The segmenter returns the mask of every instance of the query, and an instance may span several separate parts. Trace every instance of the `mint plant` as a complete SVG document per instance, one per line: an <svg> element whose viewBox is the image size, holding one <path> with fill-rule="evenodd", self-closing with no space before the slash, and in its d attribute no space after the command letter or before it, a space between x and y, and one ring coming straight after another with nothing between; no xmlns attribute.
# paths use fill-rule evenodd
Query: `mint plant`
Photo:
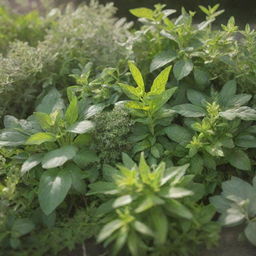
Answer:
<svg viewBox="0 0 256 256"><path fill-rule="evenodd" d="M160 158L162 147L157 141L157 136L161 135L161 129L159 129L163 124L165 119L171 118L174 113L171 109L165 108L163 107L173 95L177 88L175 87L168 89L166 87L171 67L168 67L161 72L154 80L149 92L146 92L144 81L141 73L137 67L131 61L129 64L130 71L137 85L137 87L121 83L120 86L124 92L130 99L129 101L125 103L125 107L129 110L135 122L139 124L135 129L134 133L130 138L132 142L137 142L136 147L134 147L134 154L148 149L154 158Z"/></svg>
<svg viewBox="0 0 256 256"><path fill-rule="evenodd" d="M256 195L256 188L255 177L253 180L253 185L236 177L232 177L231 179L222 183L222 193L219 195L211 197L210 200L211 204L214 205L218 212L221 214L219 219L220 223L224 226L233 226L245 224L246 226L244 232L245 237L254 245L256 246L256 240L255 233L256 227L255 222L256 210L255 206L254 199Z"/></svg>
<svg viewBox="0 0 256 256"><path fill-rule="evenodd" d="M165 244L169 241L175 245L178 234L184 232L182 226L187 220L197 223L198 227L201 225L211 225L209 223L215 211L211 207L207 209L209 216L204 223L200 223L200 220L195 219L196 209L192 207L196 201L202 197L202 188L200 184L196 184L192 182L192 176L185 175L188 165L167 168L164 162L155 167L150 167L146 162L143 153L140 158L138 166L128 155L123 154L123 161L124 165L118 165L118 170L112 170L112 176L109 182L99 182L90 185L89 195L105 194L110 199L97 208L97 214L103 217L105 223L98 236L98 241L102 242L106 245L112 244L111 253L114 255L119 255L123 252L122 248L127 247L131 255L147 255L151 253L163 250ZM213 226L211 231L216 232L219 227ZM188 227L187 232L192 231L195 227ZM175 254L179 249L174 248ZM109 171L109 168L104 171ZM190 199L186 200L187 196Z"/></svg>
<svg viewBox="0 0 256 256"><path fill-rule="evenodd" d="M52 90L43 98L42 103L38 105L37 110L42 112L36 112L27 120L18 120L14 117L10 116L6 116L4 121L6 129L2 130L0 144L2 146L22 146L28 157L22 165L21 172L23 175L41 165L39 169L42 174L40 178L38 194L40 205L45 214L50 215L55 209L65 198L71 187L80 193L85 193L85 184L83 180L86 176L80 168L84 168L88 164L98 160L97 156L90 150L90 133L93 129L94 125L92 121L86 120L86 117L91 116L90 108L79 110L79 103L76 97L71 98L68 108L64 109L64 104L60 96L56 90Z"/></svg>

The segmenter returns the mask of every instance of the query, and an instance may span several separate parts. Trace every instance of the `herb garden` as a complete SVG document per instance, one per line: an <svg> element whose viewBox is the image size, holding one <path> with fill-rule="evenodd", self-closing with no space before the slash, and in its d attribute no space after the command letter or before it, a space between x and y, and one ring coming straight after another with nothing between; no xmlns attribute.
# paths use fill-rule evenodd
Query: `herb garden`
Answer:
<svg viewBox="0 0 256 256"><path fill-rule="evenodd" d="M158 4L151 8L137 8L129 11L139 20L135 25L114 16L116 10L112 4L103 5L94 1L75 7L69 4L64 8L55 8L42 15L35 11L23 15L10 13L5 7L0 9L0 175L0 255L21 256L65 255L180 256L201 255L199 251L218 246L222 227L242 226L241 239L246 239L256 247L256 158L256 97L256 32L251 26L237 27L234 16L230 18L227 24L215 25L216 18L223 13L219 5L197 8L206 18L200 22L194 22L195 11L166 9L164 5ZM87 247L91 244L97 244L97 252L89 254ZM76 248L81 248L80 253L68 254Z"/></svg>

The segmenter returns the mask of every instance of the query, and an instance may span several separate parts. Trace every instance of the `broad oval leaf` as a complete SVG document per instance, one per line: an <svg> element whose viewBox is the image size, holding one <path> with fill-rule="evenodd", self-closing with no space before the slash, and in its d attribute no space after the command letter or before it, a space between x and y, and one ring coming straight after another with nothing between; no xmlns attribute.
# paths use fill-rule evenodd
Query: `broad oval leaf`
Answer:
<svg viewBox="0 0 256 256"><path fill-rule="evenodd" d="M231 80L227 82L223 87L220 92L220 99L221 103L225 106L228 102L228 99L230 99L234 97L236 93L237 87L236 81L235 80Z"/></svg>
<svg viewBox="0 0 256 256"><path fill-rule="evenodd" d="M191 104L183 104L175 106L174 105L173 110L174 110L181 115L187 117L201 117L205 116L205 110L199 106L198 106Z"/></svg>
<svg viewBox="0 0 256 256"><path fill-rule="evenodd" d="M78 122L77 122L71 125L67 130L70 132L74 133L81 134L89 132L91 132L94 128L95 127L93 122L86 120Z"/></svg>
<svg viewBox="0 0 256 256"><path fill-rule="evenodd" d="M169 50L167 51L161 52L160 54L156 55L152 61L151 65L150 66L150 72L152 72L159 68L160 68L166 65L171 62L177 58L177 55L175 51Z"/></svg>
<svg viewBox="0 0 256 256"><path fill-rule="evenodd" d="M16 219L13 224L12 228L12 232L15 233L15 236L18 237L25 235L31 232L35 227L34 223L30 220L26 218L19 218L21 219Z"/></svg>
<svg viewBox="0 0 256 256"><path fill-rule="evenodd" d="M178 125L174 124L164 129L165 132L170 139L184 146L188 144L191 140L193 135L190 130Z"/></svg>
<svg viewBox="0 0 256 256"><path fill-rule="evenodd" d="M256 148L256 137L254 135L246 134L244 135L238 135L240 136L236 137L235 142L236 145L244 148Z"/></svg>
<svg viewBox="0 0 256 256"><path fill-rule="evenodd" d="M245 230L245 234L248 240L255 246L256 246L256 223L254 222L249 222L249 224L247 226Z"/></svg>
<svg viewBox="0 0 256 256"><path fill-rule="evenodd" d="M56 208L58 206L62 203L66 196L71 186L72 182L72 178L70 172L66 170L60 169L52 169L44 172L40 180L38 193L39 201L41 207L44 213L47 215L51 214Z"/></svg>
<svg viewBox="0 0 256 256"><path fill-rule="evenodd" d="M74 156L73 160L80 168L84 168L85 167L89 164L91 163L98 162L99 160L99 159L95 152L94 152L90 150L84 149L80 151Z"/></svg>
<svg viewBox="0 0 256 256"><path fill-rule="evenodd" d="M241 150L233 150L232 153L227 156L227 159L231 165L241 170L243 170L247 171L251 170L251 163L249 158L247 154Z"/></svg>
<svg viewBox="0 0 256 256"><path fill-rule="evenodd" d="M75 146L69 145L70 146L65 146L55 150L49 152L45 154L42 160L42 167L46 169L49 169L61 166L66 162L69 160L73 159L77 152L77 148Z"/></svg>
<svg viewBox="0 0 256 256"><path fill-rule="evenodd" d="M173 72L175 77L178 81L189 75L193 69L193 63L189 60L181 60L177 62L176 62L174 66Z"/></svg>
<svg viewBox="0 0 256 256"><path fill-rule="evenodd" d="M29 157L23 164L21 168L21 174L23 175L30 170L39 164L40 164L43 157L43 154L41 153L39 154L35 154Z"/></svg>
<svg viewBox="0 0 256 256"><path fill-rule="evenodd" d="M207 96L200 92L192 89L188 89L187 93L187 97L190 102L194 105L202 106L207 100Z"/></svg>
<svg viewBox="0 0 256 256"><path fill-rule="evenodd" d="M36 111L39 112L47 113L48 114L52 113L56 111L59 111L64 109L64 102L62 98L61 99L61 94L55 89L57 88L52 88L48 93L42 100L38 106L36 107Z"/></svg>
<svg viewBox="0 0 256 256"><path fill-rule="evenodd" d="M0 146L8 146L12 147L21 145L25 144L26 140L27 140L28 136L21 133L20 132L6 129L5 129L0 132Z"/></svg>
<svg viewBox="0 0 256 256"><path fill-rule="evenodd" d="M210 84L210 77L209 73L205 71L198 68L194 68L194 78L197 84L202 88L203 88L208 85Z"/></svg>

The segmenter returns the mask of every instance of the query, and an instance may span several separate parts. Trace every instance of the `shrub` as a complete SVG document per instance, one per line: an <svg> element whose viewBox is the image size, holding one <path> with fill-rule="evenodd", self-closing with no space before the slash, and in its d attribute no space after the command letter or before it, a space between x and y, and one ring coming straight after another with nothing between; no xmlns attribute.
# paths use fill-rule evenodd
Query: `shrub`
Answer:
<svg viewBox="0 0 256 256"><path fill-rule="evenodd" d="M62 14L60 10L56 10L44 19L55 20L54 25L49 29L45 38L35 47L30 46L26 43L15 43L11 45L6 57L2 57L0 63L1 68L0 83L0 92L7 100L0 105L1 112L11 114L15 112L20 113L20 117L24 117L26 113L31 113L24 105L19 103L25 101L30 107L34 103L37 97L46 86L56 86L59 88L65 88L72 80L69 76L73 69L92 61L99 71L104 67L118 66L119 61L124 62L130 53L129 48L129 42L130 34L128 30L131 24L125 23L125 19L119 20L113 17L115 10L111 4L104 6L92 1L90 5L83 5L74 10L71 6L67 7Z"/></svg>

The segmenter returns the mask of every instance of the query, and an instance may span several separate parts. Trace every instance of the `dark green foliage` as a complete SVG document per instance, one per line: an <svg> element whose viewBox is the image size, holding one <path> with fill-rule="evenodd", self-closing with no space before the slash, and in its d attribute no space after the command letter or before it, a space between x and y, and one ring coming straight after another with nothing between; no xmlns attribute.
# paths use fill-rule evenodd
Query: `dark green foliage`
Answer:
<svg viewBox="0 0 256 256"><path fill-rule="evenodd" d="M4 128L0 130L0 250L6 255L65 255L65 249L71 250L92 236L105 246L108 255L197 256L201 247L210 247L217 244L220 224L231 224L246 223L245 236L255 245L255 208L252 200L255 195L255 177L252 186L247 183L255 176L256 120L255 100L250 93L255 91L255 33L248 25L243 32L236 25L233 17L218 30L213 23L222 12L218 6L199 7L206 17L202 23L194 24L195 13L183 8L179 17L169 19L176 11L157 4L154 9L138 8L130 11L144 23L141 28L131 31L130 24L112 17L116 9L110 4L103 6L92 0L89 5L82 5L76 8L70 5L62 9L54 9L42 19L35 12L24 16L3 14L1 26L5 27L5 22L13 22L9 32L3 30L4 36L0 42L6 49L0 60L0 109ZM214 205L221 214L220 222L216 221ZM223 193L218 196L222 184Z"/></svg>
<svg viewBox="0 0 256 256"><path fill-rule="evenodd" d="M121 152L130 152L132 148L132 143L128 141L128 137L130 136L132 127L134 123L131 119L129 115L125 110L120 107L116 107L110 111L105 111L95 117L95 127L94 137L95 149L98 155L102 162L112 164L120 160Z"/></svg>

